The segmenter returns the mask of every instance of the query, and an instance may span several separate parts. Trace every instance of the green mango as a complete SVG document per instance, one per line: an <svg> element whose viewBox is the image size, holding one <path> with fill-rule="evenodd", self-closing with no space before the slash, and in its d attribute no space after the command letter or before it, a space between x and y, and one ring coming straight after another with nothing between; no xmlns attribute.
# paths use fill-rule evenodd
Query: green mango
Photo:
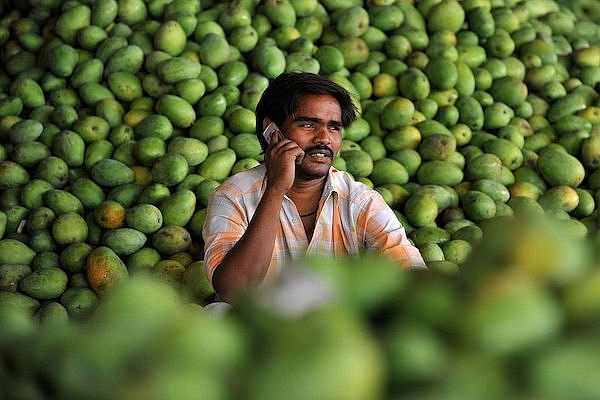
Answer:
<svg viewBox="0 0 600 400"><path fill-rule="evenodd" d="M438 203L434 198L424 193L411 193L404 204L404 214L411 225L417 228L433 224L439 213Z"/></svg>
<svg viewBox="0 0 600 400"><path fill-rule="evenodd" d="M84 4L76 4L71 7L68 7L59 14L54 26L54 31L66 44L75 44L77 37L77 32L90 24L92 12L89 6Z"/></svg>
<svg viewBox="0 0 600 400"><path fill-rule="evenodd" d="M503 103L511 107L517 107L527 100L529 92L528 88L522 80L511 76L505 76L493 80L491 87L489 89L489 93L491 94L495 101Z"/></svg>
<svg viewBox="0 0 600 400"><path fill-rule="evenodd" d="M101 28L107 28L110 24L114 22L118 14L118 2L115 0L96 0L92 5L91 10L90 21L92 24Z"/></svg>
<svg viewBox="0 0 600 400"><path fill-rule="evenodd" d="M472 183L471 189L477 191L482 192L486 194L490 197L496 202L504 203L508 201L510 197L510 192L506 186L497 181L489 179L478 179Z"/></svg>
<svg viewBox="0 0 600 400"><path fill-rule="evenodd" d="M388 32L400 28L405 20L405 15L401 7L390 4L384 4L380 5L375 5L367 9L369 18L368 20L370 25L379 29L384 32ZM415 24L419 24L419 20L417 19Z"/></svg>
<svg viewBox="0 0 600 400"><path fill-rule="evenodd" d="M48 300L58 298L66 290L68 282L68 276L61 268L55 267L48 267L31 272L31 273L20 280L19 285L19 289L25 294L37 300Z"/></svg>
<svg viewBox="0 0 600 400"><path fill-rule="evenodd" d="M368 177L373 171L374 166L373 161L370 155L365 151L357 148L355 149L340 151L340 157L345 161L346 167L346 171L351 174L355 178L359 178Z"/></svg>
<svg viewBox="0 0 600 400"><path fill-rule="evenodd" d="M365 8L358 6L345 9L339 13L335 22L336 30L339 35L343 37L357 37L365 33L369 26L370 18L368 11Z"/></svg>
<svg viewBox="0 0 600 400"><path fill-rule="evenodd" d="M178 190L169 197L165 199L161 202L159 207L162 215L163 215L163 223L166 225L172 225L185 226L190 220L195 211L196 203L196 198L195 193L191 190Z"/></svg>
<svg viewBox="0 0 600 400"><path fill-rule="evenodd" d="M152 246L162 254L169 256L179 252L187 250L190 246L192 242L191 236L188 230L183 227L175 225L168 225L162 227L152 235L151 240Z"/></svg>
<svg viewBox="0 0 600 400"><path fill-rule="evenodd" d="M466 163L465 170L465 178L470 181L474 181L480 179L488 179L498 181L501 174L502 162L500 158L494 154L488 153L484 153L474 157L474 158Z"/></svg>
<svg viewBox="0 0 600 400"><path fill-rule="evenodd" d="M422 185L429 184L449 186L454 186L463 181L464 175L463 170L457 166L448 162L441 160L424 161L419 167L416 173L416 181Z"/></svg>
<svg viewBox="0 0 600 400"><path fill-rule="evenodd" d="M12 93L21 99L24 106L26 107L33 108L41 106L47 102L42 88L38 82L30 78L21 78L14 81L11 85L11 89Z"/></svg>
<svg viewBox="0 0 600 400"><path fill-rule="evenodd" d="M424 136L418 147L418 150L423 160L444 160L456 151L456 142L455 137L441 133L436 134L432 134Z"/></svg>
<svg viewBox="0 0 600 400"><path fill-rule="evenodd" d="M227 107L227 100L224 94L220 92L213 92L204 96L199 100L197 108L199 114L202 118L209 117L222 117ZM213 128L208 130L207 133L201 134L201 136L205 136L209 133L219 131L220 135L220 129L223 124L215 120L216 124ZM211 118L206 121L214 121L215 119ZM199 132L198 130L194 130L195 132Z"/></svg>
<svg viewBox="0 0 600 400"><path fill-rule="evenodd" d="M408 182L409 179L408 172L400 162L392 158L385 157L378 160L373 161L373 169L369 177L375 186L382 186L388 184L395 184L402 185Z"/></svg>
<svg viewBox="0 0 600 400"><path fill-rule="evenodd" d="M456 0L442 0L431 7L426 17L426 24L428 32L437 32L441 30L448 30L455 33L461 29L465 21L465 12L460 2Z"/></svg>
<svg viewBox="0 0 600 400"><path fill-rule="evenodd" d="M33 271L29 265L21 264L0 264L0 290L5 291L17 292L20 280L31 273Z"/></svg>
<svg viewBox="0 0 600 400"><path fill-rule="evenodd" d="M167 116L160 114L150 114L142 119L134 128L134 133L136 138L139 139L150 137L154 137L165 141L173 135L174 131L173 125Z"/></svg>
<svg viewBox="0 0 600 400"><path fill-rule="evenodd" d="M86 148L84 158L84 165L87 171L99 160L102 159L112 158L111 157L114 151L114 147L112 143L106 140L100 139L89 144Z"/></svg>
<svg viewBox="0 0 600 400"><path fill-rule="evenodd" d="M115 96L110 90L109 88L99 82L89 82L81 85L78 90L79 95L81 99L84 104L90 107L94 107L100 102L106 99L115 100Z"/></svg>
<svg viewBox="0 0 600 400"><path fill-rule="evenodd" d="M487 219L493 218L496 214L496 202L486 193L471 189L469 190L460 197L460 202L467 218L471 219L477 223Z"/></svg>
<svg viewBox="0 0 600 400"><path fill-rule="evenodd" d="M208 180L211 179L218 181L222 181L228 177L232 167L236 160L236 155L235 151L229 148L224 148L226 149L219 150L209 154L207 158L199 165L197 170L198 174Z"/></svg>
<svg viewBox="0 0 600 400"><path fill-rule="evenodd" d="M166 116L176 128L188 128L196 121L196 113L192 105L179 96L171 94L165 94L159 98L156 104L156 108L157 112Z"/></svg>
<svg viewBox="0 0 600 400"><path fill-rule="evenodd" d="M122 104L113 98L106 98L100 100L95 103L94 109L96 116L105 120L112 129L117 128L121 125L122 119L125 113L125 110ZM123 125L120 129L124 129L128 127L127 125ZM115 143L111 138L111 142Z"/></svg>
<svg viewBox="0 0 600 400"><path fill-rule="evenodd" d="M32 232L29 236L29 246L37 252L39 253L49 251L54 251L57 247L52 238L50 231L46 230L39 230Z"/></svg>
<svg viewBox="0 0 600 400"><path fill-rule="evenodd" d="M44 303L39 307L35 313L34 317L37 323L43 326L47 326L57 324L61 324L68 323L69 319L69 315L67 309L63 305L56 301L50 301Z"/></svg>
<svg viewBox="0 0 600 400"><path fill-rule="evenodd" d="M307 54L302 52L294 52L286 55L286 72L302 71L307 72L318 74L320 70L320 66L318 61L314 58Z"/></svg>
<svg viewBox="0 0 600 400"><path fill-rule="evenodd" d="M88 209L92 209L94 208L104 201L106 196L102 187L92 180L86 177L79 177L71 185L70 189L72 194L77 197L84 207Z"/></svg>
<svg viewBox="0 0 600 400"><path fill-rule="evenodd" d="M115 72L128 72L134 74L140 71L144 63L144 52L138 45L126 45L115 50L108 58L105 62L104 71L104 77L108 77Z"/></svg>
<svg viewBox="0 0 600 400"><path fill-rule="evenodd" d="M37 253L26 244L18 240L5 238L0 240L0 265L5 264L16 264L31 265L31 264Z"/></svg>
<svg viewBox="0 0 600 400"><path fill-rule="evenodd" d="M398 78L398 87L400 94L412 100L418 100L427 98L429 96L431 89L431 84L425 72L414 67L409 67L407 70L401 73Z"/></svg>
<svg viewBox="0 0 600 400"><path fill-rule="evenodd" d="M24 107L23 102L21 98L17 96L5 96L0 98L0 117L20 115Z"/></svg>
<svg viewBox="0 0 600 400"><path fill-rule="evenodd" d="M124 227L123 228L119 228L107 230L102 236L101 241L103 245L108 247L113 250L116 255L121 256L126 256L134 253L143 247L147 240L146 236L144 233L132 228Z"/></svg>
<svg viewBox="0 0 600 400"><path fill-rule="evenodd" d="M435 243L440 245L450 240L450 235L447 231L442 228L435 226L427 225L429 226L423 226L416 229L409 234L409 238L413 241L416 246L421 246L427 243Z"/></svg>
<svg viewBox="0 0 600 400"><path fill-rule="evenodd" d="M202 115L201 109L200 111L201 116L196 121L196 122L190 129L190 137L201 141L205 143L212 138L219 135L223 134L225 127L225 122L220 116L214 115ZM225 99L223 96L223 102Z"/></svg>
<svg viewBox="0 0 600 400"><path fill-rule="evenodd" d="M431 59L424 70L424 71L428 78L432 88L436 90L447 90L455 87L455 86L458 81L458 70L455 62L447 58L442 57Z"/></svg>
<svg viewBox="0 0 600 400"><path fill-rule="evenodd" d="M88 25L80 30L77 34L77 41L82 48L86 50L92 51L96 49L99 43L100 43L108 37L108 33L103 29L96 25Z"/></svg>
<svg viewBox="0 0 600 400"><path fill-rule="evenodd" d="M187 35L179 23L174 20L168 20L161 24L161 25L155 33L153 40L153 42L155 49L163 51L173 56L179 56L185 47Z"/></svg>
<svg viewBox="0 0 600 400"><path fill-rule="evenodd" d="M579 115L573 114L569 114L557 120L553 123L554 131L560 136L567 133L575 131L583 131L587 133L591 132L593 124L590 120Z"/></svg>
<svg viewBox="0 0 600 400"><path fill-rule="evenodd" d="M51 148L54 155L64 160L69 167L78 167L83 165L85 158L85 143L79 134L71 130L65 129L58 133L53 139Z"/></svg>
<svg viewBox="0 0 600 400"><path fill-rule="evenodd" d="M0 190L4 191L5 190L11 188L15 188L21 186L25 184L30 180L30 176L26 169L22 166L13 161L5 160L0 161Z"/></svg>
<svg viewBox="0 0 600 400"><path fill-rule="evenodd" d="M24 311L32 314L40 307L40 302L37 300L20 292L0 291L0 309L9 309L18 312Z"/></svg>
<svg viewBox="0 0 600 400"><path fill-rule="evenodd" d="M437 205L438 212L441 212L447 208L451 206L455 206L459 203L455 198L457 197L453 189L446 186L431 184L427 184L416 187L410 194L413 195L421 194L426 195L434 199Z"/></svg>
<svg viewBox="0 0 600 400"><path fill-rule="evenodd" d="M559 120L564 117L575 113L585 109L587 107L584 97L577 93L570 93L565 96L555 100L550 105L547 115L548 121L553 123Z"/></svg>
<svg viewBox="0 0 600 400"><path fill-rule="evenodd" d="M118 50L127 46L128 42L126 38L119 36L110 36L98 44L95 53L95 57L99 59L104 64L106 64L113 54Z"/></svg>
<svg viewBox="0 0 600 400"><path fill-rule="evenodd" d="M171 57L159 63L156 68L156 72L159 78L166 83L170 84L189 79L197 78L200 73L202 67L201 64L191 59L184 57Z"/></svg>
<svg viewBox="0 0 600 400"><path fill-rule="evenodd" d="M61 44L54 47L50 53L48 62L49 64L49 70L57 76L65 78L71 76L79 60L79 53L75 48L68 44Z"/></svg>
<svg viewBox="0 0 600 400"><path fill-rule="evenodd" d="M471 69L466 62L458 59L455 63L457 72L457 80L454 86L460 98L466 97L470 97L474 92L476 84L475 81L475 77Z"/></svg>
<svg viewBox="0 0 600 400"><path fill-rule="evenodd" d="M219 34L215 33L209 33L204 37L200 43L200 46L198 50L198 54L202 63L212 68L217 68L229 61L231 54L231 49L226 38Z"/></svg>
<svg viewBox="0 0 600 400"><path fill-rule="evenodd" d="M288 26L292 27L296 25L297 19L295 8L289 0L266 0L264 3L264 13L272 24L277 27Z"/></svg>
<svg viewBox="0 0 600 400"><path fill-rule="evenodd" d="M51 228L53 222L56 217L55 212L48 207L44 206L40 206L33 209L31 209L27 216L26 223L27 223L26 227L29 232L33 232L37 230L47 230Z"/></svg>
<svg viewBox="0 0 600 400"><path fill-rule="evenodd" d="M115 71L107 76L108 87L111 91L117 100L127 103L131 102L143 96L142 84L140 78L136 75L127 71Z"/></svg>
<svg viewBox="0 0 600 400"><path fill-rule="evenodd" d="M72 243L85 241L88 237L89 229L84 218L78 213L71 211L69 211L62 214L57 214L57 217L52 222L52 237L58 246L65 246Z"/></svg>
<svg viewBox="0 0 600 400"><path fill-rule="evenodd" d="M470 30L475 33L476 33L478 37L485 38L492 36L495 30L495 24L493 16L489 8L481 6L477 6L467 10L465 17L466 21L469 25Z"/></svg>
<svg viewBox="0 0 600 400"><path fill-rule="evenodd" d="M484 122L483 127L489 130L493 130L498 129L507 125L514 116L514 111L511 107L504 103L495 101L489 105L484 108Z"/></svg>
<svg viewBox="0 0 600 400"><path fill-rule="evenodd" d="M182 182L189 172L189 166L185 157L178 153L168 153L158 158L153 164L151 170L152 178L153 182L163 184L168 187L174 186Z"/></svg>
<svg viewBox="0 0 600 400"><path fill-rule="evenodd" d="M284 52L279 48L274 45L265 44L260 46L260 44L255 48L252 59L259 72L263 74L266 78L272 79L284 72L286 65L286 60Z"/></svg>
<svg viewBox="0 0 600 400"><path fill-rule="evenodd" d="M104 118L94 115L86 115L78 119L72 126L72 130L76 133L87 143L94 143L105 139L109 136L110 128L109 123Z"/></svg>
<svg viewBox="0 0 600 400"><path fill-rule="evenodd" d="M126 210L126 222L128 226L145 234L149 234L154 232L160 228L163 224L163 216L161 210L153 204L145 203L137 204ZM164 201L167 201L168 196Z"/></svg>
<svg viewBox="0 0 600 400"><path fill-rule="evenodd" d="M112 200L116 201L122 205L126 208L134 206L137 202L140 196L144 189L144 187L136 183L127 183L112 188L106 195L106 200Z"/></svg>
<svg viewBox="0 0 600 400"><path fill-rule="evenodd" d="M580 160L565 151L556 150L542 151L538 158L537 165L539 173L550 186L565 185L576 187L582 183L585 177L585 168Z"/></svg>
<svg viewBox="0 0 600 400"><path fill-rule="evenodd" d="M489 37L487 39L483 47L487 50L488 57L493 57L503 59L510 56L514 53L516 46L511 36L506 30L496 27L494 33Z"/></svg>
<svg viewBox="0 0 600 400"><path fill-rule="evenodd" d="M234 150L238 158L256 158L262 153L262 149L257 137L255 133L240 133L232 137L232 138L229 142L229 147Z"/></svg>
<svg viewBox="0 0 600 400"><path fill-rule="evenodd" d="M32 209L43 206L43 194L48 191L54 189L51 183L41 179L32 179L26 184L21 188L20 197L20 201L22 205L30 209Z"/></svg>
<svg viewBox="0 0 600 400"><path fill-rule="evenodd" d="M59 256L61 268L70 273L77 273L83 271L85 267L85 260L93 248L91 244L84 242L76 242L68 245L61 251Z"/></svg>
<svg viewBox="0 0 600 400"><path fill-rule="evenodd" d="M11 143L17 144L34 141L38 139L42 133L44 127L42 123L36 120L32 119L22 119L17 122L10 127L7 132L7 136Z"/></svg>
<svg viewBox="0 0 600 400"><path fill-rule="evenodd" d="M440 122L436 120L425 120L418 122L415 126L419 131L422 137L424 138L431 135L436 135L441 134L449 136L453 136L450 130Z"/></svg>
<svg viewBox="0 0 600 400"><path fill-rule="evenodd" d="M133 171L126 165L124 163L114 159L101 159L93 165L90 171L90 175L91 179L101 186L109 187L113 187L133 182L135 177Z"/></svg>

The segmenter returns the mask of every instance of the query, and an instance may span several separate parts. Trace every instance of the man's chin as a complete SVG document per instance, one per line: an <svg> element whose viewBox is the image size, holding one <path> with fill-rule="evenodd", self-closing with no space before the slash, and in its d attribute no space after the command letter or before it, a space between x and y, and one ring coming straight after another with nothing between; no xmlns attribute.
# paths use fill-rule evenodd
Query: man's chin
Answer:
<svg viewBox="0 0 600 400"><path fill-rule="evenodd" d="M328 173L331 167L331 162L311 163L304 164L304 162L297 166L297 175L309 179L317 179L325 177Z"/></svg>

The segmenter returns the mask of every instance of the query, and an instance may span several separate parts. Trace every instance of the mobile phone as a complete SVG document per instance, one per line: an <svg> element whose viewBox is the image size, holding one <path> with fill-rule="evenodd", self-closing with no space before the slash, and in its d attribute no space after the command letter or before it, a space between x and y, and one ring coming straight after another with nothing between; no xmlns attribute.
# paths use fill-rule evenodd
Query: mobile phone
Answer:
<svg viewBox="0 0 600 400"><path fill-rule="evenodd" d="M268 144L271 141L273 134L275 134L279 135L279 138L283 137L283 135L280 129L276 123L275 122L271 122L263 131L263 135Z"/></svg>

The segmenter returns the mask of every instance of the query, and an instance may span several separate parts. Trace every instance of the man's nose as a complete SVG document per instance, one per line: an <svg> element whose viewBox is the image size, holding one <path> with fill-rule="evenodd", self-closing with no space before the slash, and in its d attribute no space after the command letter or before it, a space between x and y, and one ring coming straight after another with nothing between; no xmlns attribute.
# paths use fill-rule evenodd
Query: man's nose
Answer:
<svg viewBox="0 0 600 400"><path fill-rule="evenodd" d="M330 140L329 132L327 127L322 125L319 125L315 131L315 141L323 144L327 144L331 141Z"/></svg>

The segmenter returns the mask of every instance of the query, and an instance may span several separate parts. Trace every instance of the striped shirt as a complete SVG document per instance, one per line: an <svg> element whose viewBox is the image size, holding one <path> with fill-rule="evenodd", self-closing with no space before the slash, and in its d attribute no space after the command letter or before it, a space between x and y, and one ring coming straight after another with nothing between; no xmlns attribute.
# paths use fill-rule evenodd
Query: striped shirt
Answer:
<svg viewBox="0 0 600 400"><path fill-rule="evenodd" d="M280 226L275 241L272 259L266 276L267 280L272 279L287 264L298 261L307 256L324 256L338 258L361 255L366 252L376 252L406 268L427 268L419 250L409 242L403 227L394 213L379 193L366 185L356 181L348 173L331 168L320 200L312 239L308 241L301 218L292 200L285 196L280 213ZM214 271L228 252L244 234L266 188L266 167L263 164L232 176L215 190L209 199L203 231L205 250L204 258L207 276L211 281Z"/></svg>

